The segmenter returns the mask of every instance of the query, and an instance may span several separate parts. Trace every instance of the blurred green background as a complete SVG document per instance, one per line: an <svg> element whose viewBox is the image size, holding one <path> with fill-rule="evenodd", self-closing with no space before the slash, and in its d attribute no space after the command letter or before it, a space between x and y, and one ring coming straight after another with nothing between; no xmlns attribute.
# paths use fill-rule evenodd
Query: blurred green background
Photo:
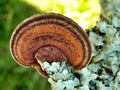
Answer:
<svg viewBox="0 0 120 90"><path fill-rule="evenodd" d="M25 68L17 64L13 59L10 54L9 47L9 41L12 33L15 28L20 22L29 17L35 14L41 13L45 13L52 12L63 14L71 18L79 24L85 29L87 29L94 26L99 19L99 16L101 11L99 3L99 0L0 0L0 90L51 90L50 84L48 83L47 79L46 79L39 75L39 73L33 68Z"/></svg>

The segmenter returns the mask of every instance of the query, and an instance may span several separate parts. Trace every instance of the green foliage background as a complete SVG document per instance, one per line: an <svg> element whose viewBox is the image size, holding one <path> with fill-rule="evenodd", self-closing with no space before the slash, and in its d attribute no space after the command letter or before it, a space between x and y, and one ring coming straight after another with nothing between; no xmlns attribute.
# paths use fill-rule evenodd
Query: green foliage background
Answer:
<svg viewBox="0 0 120 90"><path fill-rule="evenodd" d="M37 0L0 0L0 90L49 90L51 89L50 85L47 80L40 76L37 71L33 68L26 68L22 67L16 63L13 59L10 54L9 47L9 43L10 37L13 31L18 24L25 19L35 14L41 13L54 12L64 14L69 16L69 15L73 14L73 16L69 18L75 19L74 20L77 22L81 21L85 21L85 20L90 22L88 26L88 27L94 25L97 19L98 20L99 12L99 11L94 11L97 12L98 12L98 13L94 13L93 7L89 6L90 2L95 3L93 2L97 0L75 0L78 4L78 6L76 8L71 6L72 5L72 2L71 3L71 4L67 4L63 2L63 4L60 3L60 0ZM89 12L87 16L81 20L80 18L87 12ZM45 4L45 1L50 3ZM67 10L66 7L70 9ZM66 1L65 0L61 0L64 1ZM67 0L68 2L69 0ZM73 13L74 11L74 15ZM92 22L94 21L94 23ZM98 3L98 0L97 1ZM34 2L35 1L37 2ZM96 18L93 18L94 17Z"/></svg>

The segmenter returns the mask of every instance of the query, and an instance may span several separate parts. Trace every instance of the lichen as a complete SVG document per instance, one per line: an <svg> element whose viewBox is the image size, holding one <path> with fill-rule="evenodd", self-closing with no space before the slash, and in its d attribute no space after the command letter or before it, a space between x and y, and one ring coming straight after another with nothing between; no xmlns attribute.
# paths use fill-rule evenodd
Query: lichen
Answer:
<svg viewBox="0 0 120 90"><path fill-rule="evenodd" d="M98 22L97 26L96 26L88 31L88 35L92 45L92 59L89 65L86 67L82 69L77 71L71 66L66 62L54 62L51 64L50 64L46 62L40 63L43 69L44 70L48 73L49 77L48 80L51 84L52 88L52 90L120 90L120 6L119 8L120 1L118 0L104 0L106 1L102 1L102 3L107 2L107 5L106 3L102 5L103 9L102 13L101 21ZM106 15L103 13L106 12Z"/></svg>
<svg viewBox="0 0 120 90"><path fill-rule="evenodd" d="M43 70L47 72L49 79L48 77L48 81L51 83L52 89L53 90L78 90L80 83L80 82L79 78L76 77L74 73L75 73L74 70L75 69L66 62L54 62L50 64L47 62L43 62L43 63L39 61L40 66L41 65Z"/></svg>

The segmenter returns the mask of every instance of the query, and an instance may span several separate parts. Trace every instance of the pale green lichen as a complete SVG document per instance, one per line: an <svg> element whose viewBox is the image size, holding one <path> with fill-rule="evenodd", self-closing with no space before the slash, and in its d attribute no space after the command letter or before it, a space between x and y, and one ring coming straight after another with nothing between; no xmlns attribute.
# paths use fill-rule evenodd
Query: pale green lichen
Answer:
<svg viewBox="0 0 120 90"><path fill-rule="evenodd" d="M92 59L89 65L86 67L78 71L75 71L68 63L64 62L54 62L51 64L50 64L46 62L40 63L43 69L44 70L48 73L49 77L48 80L51 84L52 88L52 90L120 90L120 1L118 0L104 0L106 1L102 1L102 3L107 2L107 4L102 4L103 6L103 14L101 20L102 21L99 21L96 27L91 29L88 34L92 45ZM106 16L105 14L104 12L106 12Z"/></svg>
<svg viewBox="0 0 120 90"><path fill-rule="evenodd" d="M38 59L40 65L41 65L43 70L46 71L49 77L48 81L51 83L52 89L53 90L78 90L80 83L79 79L73 74L74 70L73 67L71 67L68 63L64 62L54 62L51 64L50 64L46 62L41 63Z"/></svg>

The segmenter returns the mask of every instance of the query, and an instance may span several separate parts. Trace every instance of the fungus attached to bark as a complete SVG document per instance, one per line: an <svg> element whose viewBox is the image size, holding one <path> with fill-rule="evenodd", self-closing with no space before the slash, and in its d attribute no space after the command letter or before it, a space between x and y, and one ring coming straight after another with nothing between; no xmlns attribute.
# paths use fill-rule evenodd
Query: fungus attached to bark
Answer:
<svg viewBox="0 0 120 90"><path fill-rule="evenodd" d="M76 69L80 69L84 67L90 62L91 54L91 47L90 43L86 34L80 26L72 20L71 19L59 14L51 13L47 14L40 14L33 16L29 18L24 21L19 25L17 27L13 33L10 42L10 46L11 52L15 60L16 61L20 64L24 66L31 66L36 67L39 72L44 76L47 76L46 72L42 70L41 66L38 64L38 60L40 60L42 62L46 61L50 63L60 61L66 61Z"/></svg>

